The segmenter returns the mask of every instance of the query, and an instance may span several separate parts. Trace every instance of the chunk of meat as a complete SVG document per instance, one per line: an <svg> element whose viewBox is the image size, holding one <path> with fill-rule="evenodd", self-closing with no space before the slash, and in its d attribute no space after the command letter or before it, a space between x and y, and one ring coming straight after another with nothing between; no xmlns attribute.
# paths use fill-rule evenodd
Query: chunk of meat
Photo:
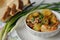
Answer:
<svg viewBox="0 0 60 40"><path fill-rule="evenodd" d="M54 26L52 28L51 26L51 31L53 31L57 29L59 27Z"/></svg>
<svg viewBox="0 0 60 40"><path fill-rule="evenodd" d="M33 28L33 24L31 23L27 23L27 25L31 28Z"/></svg>
<svg viewBox="0 0 60 40"><path fill-rule="evenodd" d="M49 32L51 27L48 25L42 25L41 27L41 31L44 32Z"/></svg>

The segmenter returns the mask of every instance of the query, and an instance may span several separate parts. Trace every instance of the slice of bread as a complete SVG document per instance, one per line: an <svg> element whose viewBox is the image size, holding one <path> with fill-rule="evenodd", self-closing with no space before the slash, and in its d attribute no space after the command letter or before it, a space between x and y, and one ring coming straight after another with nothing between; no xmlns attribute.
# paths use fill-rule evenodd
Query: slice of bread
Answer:
<svg viewBox="0 0 60 40"><path fill-rule="evenodd" d="M12 0L14 1L10 1L7 5L6 3L5 6L4 5L3 7L1 3L2 8L1 6L0 11L0 20L2 20L4 22L11 18L11 17L15 15L18 10L21 11L22 11L23 7L23 5L22 1L18 0ZM7 3L9 0L6 0Z"/></svg>
<svg viewBox="0 0 60 40"><path fill-rule="evenodd" d="M11 8L12 6L10 5L15 4L16 5L16 9L19 11L22 11L23 7L23 2L20 0L15 0L9 4L8 4Z"/></svg>
<svg viewBox="0 0 60 40"><path fill-rule="evenodd" d="M15 0L8 5L11 9L10 15L13 16L17 13L16 12L24 10L23 9L23 2L20 0Z"/></svg>
<svg viewBox="0 0 60 40"><path fill-rule="evenodd" d="M23 1L19 0L4 0L7 2L2 1L4 2L3 6L4 5L3 7L1 2L0 6L1 4L0 13L0 20L2 20L4 22L11 18L12 16L17 15L15 14L19 11L22 11L23 10L23 6L28 5L30 4L30 1L28 0L21 0ZM25 5L23 5L23 4L24 4Z"/></svg>
<svg viewBox="0 0 60 40"><path fill-rule="evenodd" d="M13 4L9 6L11 6L10 9L11 7L10 15L13 16L16 14L17 10L16 9L16 5L12 3Z"/></svg>
<svg viewBox="0 0 60 40"><path fill-rule="evenodd" d="M5 4L5 0L0 0L0 8L5 5L4 2Z"/></svg>
<svg viewBox="0 0 60 40"><path fill-rule="evenodd" d="M22 0L25 7L26 6L27 6L31 4L30 0Z"/></svg>
<svg viewBox="0 0 60 40"><path fill-rule="evenodd" d="M1 9L0 10L0 20L5 21L9 18L10 18L10 14L9 14L11 10L12 9L8 6L6 7L5 7Z"/></svg>

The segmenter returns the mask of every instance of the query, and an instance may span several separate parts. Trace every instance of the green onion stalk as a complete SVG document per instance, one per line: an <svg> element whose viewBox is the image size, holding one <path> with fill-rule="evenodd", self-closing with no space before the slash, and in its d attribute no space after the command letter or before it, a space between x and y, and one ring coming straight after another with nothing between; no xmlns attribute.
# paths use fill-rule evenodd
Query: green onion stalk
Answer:
<svg viewBox="0 0 60 40"><path fill-rule="evenodd" d="M0 40L5 40L6 35L10 32L15 25L18 19L26 15L30 12L36 9L41 5L39 3L39 5L30 9L25 11L25 10L20 13L21 12L18 13L7 22L5 26L0 33Z"/></svg>
<svg viewBox="0 0 60 40"><path fill-rule="evenodd" d="M41 6L37 9L47 9L45 8L50 9L56 11L60 13L60 2L56 2L58 3L51 3L53 4L45 3L41 4Z"/></svg>

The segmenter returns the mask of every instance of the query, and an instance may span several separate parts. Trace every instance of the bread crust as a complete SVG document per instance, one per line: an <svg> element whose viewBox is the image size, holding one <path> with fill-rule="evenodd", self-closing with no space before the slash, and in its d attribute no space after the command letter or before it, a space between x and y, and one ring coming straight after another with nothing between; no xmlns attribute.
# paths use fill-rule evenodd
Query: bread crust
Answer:
<svg viewBox="0 0 60 40"><path fill-rule="evenodd" d="M16 5L14 4L12 4L10 8L11 8L10 15L13 16L16 14L17 10L16 9Z"/></svg>
<svg viewBox="0 0 60 40"><path fill-rule="evenodd" d="M30 0L22 0L25 7L26 6L27 6L31 4Z"/></svg>
<svg viewBox="0 0 60 40"><path fill-rule="evenodd" d="M0 12L1 13L0 18L1 21L5 22L11 18L13 16L17 14L17 12L21 11L20 12L23 10L23 6L27 5L30 4L30 0L27 0L27 3L24 5L25 1L24 3L25 0L24 1L20 0L11 0L11 2L6 5L5 6L5 7L0 8L1 9L3 9L1 11L3 12ZM8 0L6 0L6 1L7 1Z"/></svg>
<svg viewBox="0 0 60 40"><path fill-rule="evenodd" d="M11 10L12 9L8 6L7 5L6 11L5 11L3 16L2 17L2 21L6 21L9 17L10 19L10 14L9 14Z"/></svg>

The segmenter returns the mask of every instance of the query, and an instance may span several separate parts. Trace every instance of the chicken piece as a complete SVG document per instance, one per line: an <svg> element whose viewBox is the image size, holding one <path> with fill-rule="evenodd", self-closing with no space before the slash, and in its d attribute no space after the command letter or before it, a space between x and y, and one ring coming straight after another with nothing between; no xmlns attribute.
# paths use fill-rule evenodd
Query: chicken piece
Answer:
<svg viewBox="0 0 60 40"><path fill-rule="evenodd" d="M31 23L27 23L27 25L31 28L33 28L33 24Z"/></svg>
<svg viewBox="0 0 60 40"><path fill-rule="evenodd" d="M51 31L57 30L58 27L54 26L52 28L51 26Z"/></svg>
<svg viewBox="0 0 60 40"><path fill-rule="evenodd" d="M42 25L41 27L41 31L44 32L49 32L51 28L49 25Z"/></svg>
<svg viewBox="0 0 60 40"><path fill-rule="evenodd" d="M36 24L34 23L39 23L39 18L35 18L34 22L32 23Z"/></svg>
<svg viewBox="0 0 60 40"><path fill-rule="evenodd" d="M59 22L56 22L53 26L52 24L51 31L57 30Z"/></svg>

